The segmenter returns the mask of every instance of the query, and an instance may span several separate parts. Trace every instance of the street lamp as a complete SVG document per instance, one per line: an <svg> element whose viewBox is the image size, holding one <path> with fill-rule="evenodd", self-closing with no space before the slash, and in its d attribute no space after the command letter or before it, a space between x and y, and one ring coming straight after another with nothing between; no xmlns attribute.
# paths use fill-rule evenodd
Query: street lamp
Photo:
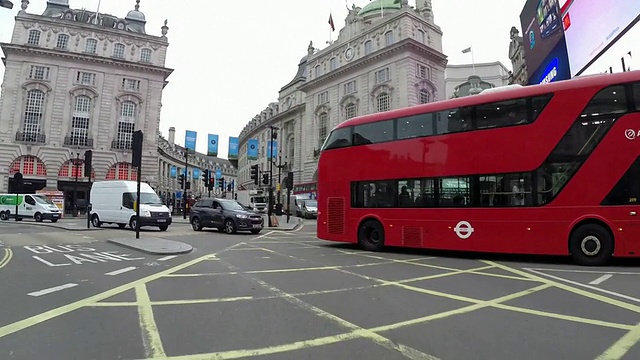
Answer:
<svg viewBox="0 0 640 360"><path fill-rule="evenodd" d="M280 153L278 163L279 164L275 166L278 168L278 186L277 197L277 201L278 205L280 203L281 193L280 187L282 182L281 177L281 171L288 166L288 162L287 164L286 160L284 164L282 164L282 159L281 150Z"/></svg>
<svg viewBox="0 0 640 360"><path fill-rule="evenodd" d="M13 7L13 3L11 1L7 0L0 0L0 7L6 8L8 9L12 9Z"/></svg>

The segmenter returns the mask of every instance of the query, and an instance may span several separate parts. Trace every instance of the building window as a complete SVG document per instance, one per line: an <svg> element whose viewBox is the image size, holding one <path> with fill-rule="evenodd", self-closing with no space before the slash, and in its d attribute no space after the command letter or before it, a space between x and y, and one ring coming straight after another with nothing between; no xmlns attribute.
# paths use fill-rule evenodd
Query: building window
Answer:
<svg viewBox="0 0 640 360"><path fill-rule="evenodd" d="M356 80L351 80L353 81L350 81L345 84L344 85L344 94L347 95L355 93L357 89L356 86Z"/></svg>
<svg viewBox="0 0 640 360"><path fill-rule="evenodd" d="M87 39L86 42L85 47L85 51L86 53L95 54L97 51L97 44L98 44L97 40L93 39Z"/></svg>
<svg viewBox="0 0 640 360"><path fill-rule="evenodd" d="M59 34L57 38L56 48L61 49L67 49L69 40L69 35L65 34Z"/></svg>
<svg viewBox="0 0 640 360"><path fill-rule="evenodd" d="M345 106L345 119L349 119L357 116L357 109L356 104L352 103L350 103Z"/></svg>
<svg viewBox="0 0 640 360"><path fill-rule="evenodd" d="M76 96L74 111L72 120L71 139L71 145L80 146L87 146L88 141L91 103L91 99L87 96Z"/></svg>
<svg viewBox="0 0 640 360"><path fill-rule="evenodd" d="M113 50L113 57L118 58L124 58L125 49L125 45L121 44L115 44Z"/></svg>
<svg viewBox="0 0 640 360"><path fill-rule="evenodd" d="M389 31L385 33L385 40L386 46L392 45L394 42L394 35L392 31Z"/></svg>
<svg viewBox="0 0 640 360"><path fill-rule="evenodd" d="M319 94L318 95L318 105L327 103L329 102L328 91L326 91Z"/></svg>
<svg viewBox="0 0 640 360"><path fill-rule="evenodd" d="M146 63L150 63L151 61L151 57L152 53L150 49L142 49L141 51L140 58L140 62Z"/></svg>
<svg viewBox="0 0 640 360"><path fill-rule="evenodd" d="M315 76L318 77L322 76L322 72L321 67L320 65L316 65L315 70Z"/></svg>
<svg viewBox="0 0 640 360"><path fill-rule="evenodd" d="M76 80L76 84L91 86L95 86L96 74L92 73L79 71L77 74Z"/></svg>
<svg viewBox="0 0 640 360"><path fill-rule="evenodd" d="M320 149L326 139L328 131L328 115L327 113L323 113L319 115L318 122L318 145L317 149Z"/></svg>
<svg viewBox="0 0 640 360"><path fill-rule="evenodd" d="M426 104L430 102L430 93L425 89L421 89L419 92L419 104Z"/></svg>
<svg viewBox="0 0 640 360"><path fill-rule="evenodd" d="M28 39L27 43L30 45L39 45L41 33L39 30L30 30L29 32Z"/></svg>
<svg viewBox="0 0 640 360"><path fill-rule="evenodd" d="M141 82L140 80L130 79L124 78L122 81L122 90L135 92L139 92L140 90L140 86Z"/></svg>
<svg viewBox="0 0 640 360"><path fill-rule="evenodd" d="M50 72L50 68L45 66L31 65L30 68L29 79L38 80L48 81L49 79Z"/></svg>
<svg viewBox="0 0 640 360"><path fill-rule="evenodd" d="M117 140L116 149L130 149L132 144L132 135L135 129L136 119L137 106L134 102L126 101L121 104L120 118L118 122L117 136Z"/></svg>
<svg viewBox="0 0 640 360"><path fill-rule="evenodd" d="M386 82L390 80L390 75L389 68L386 68L375 72L375 80L376 84L382 83Z"/></svg>
<svg viewBox="0 0 640 360"><path fill-rule="evenodd" d="M336 59L335 57L330 59L330 70L333 71L337 69L337 57Z"/></svg>
<svg viewBox="0 0 640 360"><path fill-rule="evenodd" d="M27 95L27 100L25 109L23 129L24 139L36 139L39 134L43 116L45 95L43 91L39 90L30 90Z"/></svg>
<svg viewBox="0 0 640 360"><path fill-rule="evenodd" d="M373 50L372 47L372 42L371 40L367 40L364 44L364 51L365 55L371 54Z"/></svg>
<svg viewBox="0 0 640 360"><path fill-rule="evenodd" d="M390 108L390 101L389 94L386 93L382 93L377 96L376 100L376 104L377 112L381 112L388 111Z"/></svg>
<svg viewBox="0 0 640 360"><path fill-rule="evenodd" d="M419 29L416 32L416 40L421 43L425 43L425 32L423 30Z"/></svg>
<svg viewBox="0 0 640 360"><path fill-rule="evenodd" d="M424 79L430 79L430 72L428 67L422 64L417 64L417 77Z"/></svg>

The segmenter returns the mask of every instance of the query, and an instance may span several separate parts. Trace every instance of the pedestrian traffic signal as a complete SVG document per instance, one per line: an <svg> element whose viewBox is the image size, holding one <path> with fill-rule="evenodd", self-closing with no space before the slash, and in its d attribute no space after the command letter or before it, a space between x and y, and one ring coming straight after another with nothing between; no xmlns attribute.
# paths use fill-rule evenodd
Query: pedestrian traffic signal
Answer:
<svg viewBox="0 0 640 360"><path fill-rule="evenodd" d="M259 165L256 164L251 166L251 179L255 181L254 182L257 186L259 183Z"/></svg>
<svg viewBox="0 0 640 360"><path fill-rule="evenodd" d="M209 182L209 171L210 170L206 169L203 171L202 180L205 184L205 186L207 186Z"/></svg>
<svg viewBox="0 0 640 360"><path fill-rule="evenodd" d="M185 178L184 174L180 174L178 177L178 182L180 186L181 189L184 189L185 183Z"/></svg>
<svg viewBox="0 0 640 360"><path fill-rule="evenodd" d="M263 173L263 179L262 181L264 185L268 185L269 183L269 174L265 173L264 175Z"/></svg>

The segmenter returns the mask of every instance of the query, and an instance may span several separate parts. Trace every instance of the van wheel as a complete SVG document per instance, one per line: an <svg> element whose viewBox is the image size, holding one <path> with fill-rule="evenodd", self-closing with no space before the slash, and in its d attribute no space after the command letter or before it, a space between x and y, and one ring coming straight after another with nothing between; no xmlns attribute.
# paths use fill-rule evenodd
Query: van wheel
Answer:
<svg viewBox="0 0 640 360"><path fill-rule="evenodd" d="M613 255L614 247L614 239L608 230L602 226L597 224L585 224L575 229L572 233L569 240L569 250L572 258L577 264L585 266L598 266L606 264Z"/></svg>
<svg viewBox="0 0 640 360"><path fill-rule="evenodd" d="M134 217L132 217L129 224L130 228L135 231L136 229L137 223L137 219Z"/></svg>
<svg viewBox="0 0 640 360"><path fill-rule="evenodd" d="M2 211L4 212L0 212L0 220L4 221L8 220L9 216L9 212L8 212Z"/></svg>
<svg viewBox="0 0 640 360"><path fill-rule="evenodd" d="M358 241L361 247L368 251L381 251L384 246L385 236L384 229L378 220L365 220L360 226L358 233Z"/></svg>
<svg viewBox="0 0 640 360"><path fill-rule="evenodd" d="M101 226L102 224L102 223L99 219L98 215L96 214L94 214L91 218L92 225L97 228Z"/></svg>
<svg viewBox="0 0 640 360"><path fill-rule="evenodd" d="M40 213L36 213L34 216L35 221L38 222L42 222L43 220L42 214Z"/></svg>

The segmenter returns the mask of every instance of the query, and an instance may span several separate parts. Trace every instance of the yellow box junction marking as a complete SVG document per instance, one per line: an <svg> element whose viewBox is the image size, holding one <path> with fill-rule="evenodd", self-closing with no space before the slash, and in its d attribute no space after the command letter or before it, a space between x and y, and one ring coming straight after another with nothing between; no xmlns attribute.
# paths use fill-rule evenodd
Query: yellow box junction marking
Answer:
<svg viewBox="0 0 640 360"><path fill-rule="evenodd" d="M2 269L4 267L11 261L13 254L12 250L9 248L5 248L3 252L4 252L4 254L2 258L0 260L0 269Z"/></svg>

